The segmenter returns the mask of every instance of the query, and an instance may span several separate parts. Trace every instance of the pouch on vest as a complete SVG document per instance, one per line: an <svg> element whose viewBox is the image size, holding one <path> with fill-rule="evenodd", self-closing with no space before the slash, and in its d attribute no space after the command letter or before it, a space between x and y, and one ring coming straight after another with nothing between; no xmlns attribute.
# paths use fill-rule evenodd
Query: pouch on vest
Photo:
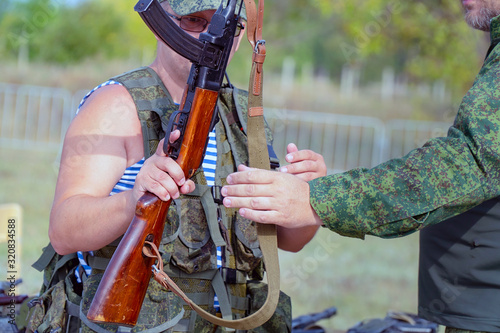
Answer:
<svg viewBox="0 0 500 333"><path fill-rule="evenodd" d="M61 280L51 287L38 297L31 300L29 306L30 306L28 324L26 332L51 333L68 332L77 333L80 327L79 312L79 303L82 297L74 292L74 270L73 268L64 280Z"/></svg>
<svg viewBox="0 0 500 333"><path fill-rule="evenodd" d="M284 333L291 332L292 322L291 324L292 313L291 298L283 292L280 291L279 301L274 315L265 323L262 326L249 330L248 333L254 333L277 332ZM255 312L262 307L266 300L268 291L268 284L258 281L247 281L247 294L251 301L250 310L248 314L249 315Z"/></svg>
<svg viewBox="0 0 500 333"><path fill-rule="evenodd" d="M78 332L80 326L79 313L79 305L81 300L82 290L82 286L76 281L75 272L79 264L76 253L69 254L63 256L56 253L50 243L49 243L38 260L32 266L36 269L43 272L44 281L40 291L40 296L33 298L30 302L22 305L30 309L24 309L28 312L27 321L27 332L31 332L38 331L39 333L46 332Z"/></svg>
<svg viewBox="0 0 500 333"><path fill-rule="evenodd" d="M217 268L216 263L214 260L216 248L210 236L210 231L204 214L199 213L204 211L201 202L196 198L188 196L184 196L180 199L175 201L175 205L181 219L185 219L186 223L179 223L177 227L177 237L174 242L173 247L172 259L178 267L188 274L191 274Z"/></svg>
<svg viewBox="0 0 500 333"><path fill-rule="evenodd" d="M262 265L262 252L259 245L255 222L242 217L239 215L234 215L232 224L234 229L234 234L236 235L233 247L235 251L235 261L236 269L247 272L253 278L261 280L263 279L263 271L260 269Z"/></svg>

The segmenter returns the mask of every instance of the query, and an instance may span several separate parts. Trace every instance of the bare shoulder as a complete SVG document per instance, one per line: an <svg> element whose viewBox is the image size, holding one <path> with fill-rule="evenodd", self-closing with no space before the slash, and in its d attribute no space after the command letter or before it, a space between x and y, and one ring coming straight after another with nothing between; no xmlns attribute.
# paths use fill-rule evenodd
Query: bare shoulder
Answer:
<svg viewBox="0 0 500 333"><path fill-rule="evenodd" d="M85 102L71 124L68 130L65 141L70 144L75 138L79 143L81 138L85 138L86 141L92 142L92 148L107 151L111 150L127 159L127 164L130 164L142 158L142 132L134 101L126 89L120 85L108 85L100 88L93 92Z"/></svg>
<svg viewBox="0 0 500 333"><path fill-rule="evenodd" d="M77 125L81 125L89 129L98 129L104 132L124 131L129 132L131 128L129 126L134 124L138 120L134 102L126 89L120 85L108 85L100 88L93 92L85 102L74 120ZM124 127L119 125L126 125Z"/></svg>
<svg viewBox="0 0 500 333"><path fill-rule="evenodd" d="M143 156L142 134L134 102L124 87L116 85L110 85L98 89L89 96L72 122L66 134L63 147L55 200L59 200L84 193L94 196L108 196L112 188L120 178L127 167L140 160Z"/></svg>

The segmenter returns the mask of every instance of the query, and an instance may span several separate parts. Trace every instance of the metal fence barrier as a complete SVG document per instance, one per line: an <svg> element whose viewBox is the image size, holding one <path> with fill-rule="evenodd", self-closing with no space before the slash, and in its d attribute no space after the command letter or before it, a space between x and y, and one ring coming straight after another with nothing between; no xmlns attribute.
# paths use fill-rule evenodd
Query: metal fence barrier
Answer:
<svg viewBox="0 0 500 333"><path fill-rule="evenodd" d="M385 127L383 122L377 118L369 117L353 116L303 111L275 109L266 109L266 118L274 134L274 148L280 160L284 161L287 143L293 142L301 149L311 149L322 154L325 160L329 173L338 172L360 166L367 167L373 166L381 162L385 148Z"/></svg>
<svg viewBox="0 0 500 333"><path fill-rule="evenodd" d="M25 148L29 147L44 148L58 148L62 140L71 120L71 102L72 96L66 89L61 89L24 85L0 84L0 117L1 121L0 130L0 144L14 147Z"/></svg>
<svg viewBox="0 0 500 333"><path fill-rule="evenodd" d="M429 122L402 120L394 120L384 123L379 118L321 113L315 112L266 108L266 119L274 132L274 148L280 160L284 161L287 143L294 142L301 149L310 149L323 154L329 173L345 171L357 167L372 167L390 158L402 156L431 138L445 135L450 124L441 122ZM79 91L73 94L64 89L0 83L0 146L21 149L59 149L70 122L85 91Z"/></svg>
<svg viewBox="0 0 500 333"><path fill-rule="evenodd" d="M384 160L403 156L415 148L423 146L430 138L446 136L451 123L445 122L413 121L401 120L392 120L386 123L387 135L390 140L385 152Z"/></svg>

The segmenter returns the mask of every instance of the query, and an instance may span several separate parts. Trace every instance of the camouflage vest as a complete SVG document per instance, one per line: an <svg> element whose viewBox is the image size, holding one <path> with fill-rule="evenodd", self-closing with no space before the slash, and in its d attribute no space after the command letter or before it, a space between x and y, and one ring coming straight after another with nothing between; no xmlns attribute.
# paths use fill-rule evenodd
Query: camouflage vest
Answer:
<svg viewBox="0 0 500 333"><path fill-rule="evenodd" d="M160 247L166 272L198 305L215 314L214 298L217 294L221 316L228 319L246 316L255 307L251 300L259 287L266 296L267 289L264 284L254 284L249 288L247 280L262 280L264 272L255 224L237 214L237 210L225 208L221 202L220 189L226 182L226 177L236 170L236 166L248 160L246 145L246 113L247 93L233 88L222 88L218 104L219 121L215 124L217 147L217 160L214 187L207 186L205 177L201 167L191 178L196 184L195 191L174 201L169 210ZM178 109L159 77L152 69L145 67L112 78L127 87L136 105L143 132L145 158L155 153L159 141L163 138L170 114ZM153 280L149 285L138 322L131 332L210 332L214 332L214 326L200 317L172 293L170 293ZM94 273L85 281L80 318L83 322L82 332L116 331L116 326L91 324L85 317L104 270L116 247L111 245L95 252L89 261ZM216 246L222 248L223 268L217 268ZM271 142L271 130L267 129L268 142ZM282 320L286 328L289 317ZM254 332L265 332L259 329Z"/></svg>

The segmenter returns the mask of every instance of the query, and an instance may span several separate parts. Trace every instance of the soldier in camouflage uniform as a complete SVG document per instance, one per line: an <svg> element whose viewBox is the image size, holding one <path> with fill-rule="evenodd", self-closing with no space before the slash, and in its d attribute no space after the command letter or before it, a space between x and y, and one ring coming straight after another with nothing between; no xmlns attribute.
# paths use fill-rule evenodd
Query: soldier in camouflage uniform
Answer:
<svg viewBox="0 0 500 333"><path fill-rule="evenodd" d="M260 282L246 284L248 280L262 280L264 271L254 223L238 215L237 210L224 208L216 192L209 189L208 176L201 167L191 179L186 179L177 163L162 152L163 125L181 100L191 64L159 40L155 61L150 65L118 76L95 89L84 101L68 130L65 138L49 229L50 242L57 253L65 255L78 251L84 255L93 272L84 280L80 314L83 332L115 332L121 328L88 322L85 316L96 288L119 239L127 229L134 215L137 200L147 191L164 200L173 199L174 203L170 207L160 247L166 271L193 300L213 313L220 311L224 318L239 318L257 310L262 304L267 288ZM221 90L219 101L219 121L215 126L216 158L214 184L220 189L229 173L236 171L236 165L247 162L245 123L247 93L228 85ZM223 330L201 319L176 296L151 280L137 325L131 332L219 332ZM170 0L161 3L173 21L196 39L206 28L214 12L220 5L220 0ZM320 155L308 150L298 150L295 145L289 145L287 155L295 169L294 176L306 181L326 174L326 167ZM318 226L308 226L300 230L278 228L278 244L281 249L298 252L314 235ZM289 299L282 293L281 304L269 322L251 332L286 332L290 329L291 313ZM36 314L36 326L32 321L30 328L34 329L41 323L43 328L54 329L59 325L42 314L47 306L40 306L41 313ZM44 301L56 303L61 287L48 290ZM235 37L233 53L237 51L243 32ZM74 281L71 275L66 281L66 290ZM227 290L226 304L220 299ZM178 130L169 138L174 141L178 135ZM219 305L215 305L214 294L217 294ZM267 131L268 141L272 141L271 132ZM216 249L222 251L219 259Z"/></svg>
<svg viewBox="0 0 500 333"><path fill-rule="evenodd" d="M424 229L420 232L419 283L418 290L419 308L419 316L446 326L446 333L489 332L500 332L500 308L498 304L500 293L499 269L500 265L500 196L486 201L466 212ZM489 31L492 43L480 75L477 79L472 93L476 94L476 98L482 99L491 106L498 117L498 98L495 94L498 90L498 72L499 49L494 47L500 37L500 17L494 17L500 14L500 1L463 2L468 24L478 30ZM469 108L489 111L470 98L463 103L468 103ZM493 127L488 130L498 138L498 131Z"/></svg>
<svg viewBox="0 0 500 333"><path fill-rule="evenodd" d="M449 333L472 331L500 332L500 314L498 304L500 285L498 281L500 262L499 228L500 162L500 48L497 44L500 38L500 0L463 0L467 21L473 28L490 31L492 43L487 57L473 85L462 101L457 116L446 137L430 139L423 147L414 150L404 157L388 161L371 169L359 168L305 182L286 174L293 166L284 168L280 174L253 170L240 165L238 173L227 176L228 186L223 187L224 203L227 207L241 207L239 211L242 216L259 222L272 223L287 227L302 227L308 225L321 225L341 235L363 239L367 235L389 238L404 236L426 227L420 240L425 251L421 257L419 314L429 319L448 326ZM474 208L475 212L438 223ZM246 189L252 184L252 196Z"/></svg>

